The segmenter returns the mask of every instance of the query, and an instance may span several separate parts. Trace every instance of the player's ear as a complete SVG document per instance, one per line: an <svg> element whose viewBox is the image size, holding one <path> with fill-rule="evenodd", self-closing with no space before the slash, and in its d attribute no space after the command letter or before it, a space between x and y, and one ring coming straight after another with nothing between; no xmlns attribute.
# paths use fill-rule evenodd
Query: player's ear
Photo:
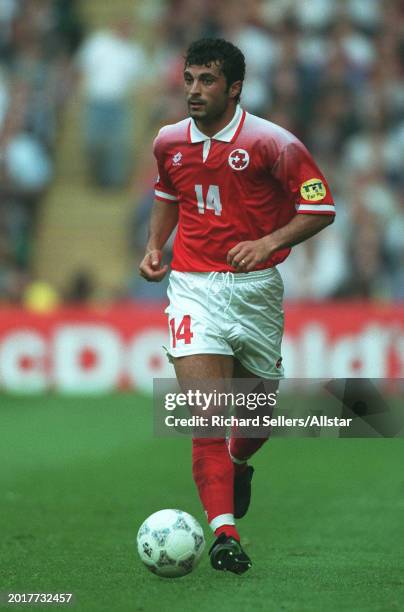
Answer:
<svg viewBox="0 0 404 612"><path fill-rule="evenodd" d="M230 85L229 92L230 98L234 99L240 96L242 87L242 81L236 81Z"/></svg>

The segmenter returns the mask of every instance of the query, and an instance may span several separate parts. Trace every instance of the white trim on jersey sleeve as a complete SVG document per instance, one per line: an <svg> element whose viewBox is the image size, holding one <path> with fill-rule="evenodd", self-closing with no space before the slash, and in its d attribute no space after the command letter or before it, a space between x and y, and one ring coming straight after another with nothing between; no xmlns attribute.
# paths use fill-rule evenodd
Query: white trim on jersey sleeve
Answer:
<svg viewBox="0 0 404 612"><path fill-rule="evenodd" d="M177 196L172 195L161 191L156 189L155 192L156 197L163 199L172 201L177 202L178 200Z"/></svg>
<svg viewBox="0 0 404 612"><path fill-rule="evenodd" d="M324 204L323 205L319 204L296 204L295 208L296 208L297 212L330 212L335 213L335 207L334 205Z"/></svg>

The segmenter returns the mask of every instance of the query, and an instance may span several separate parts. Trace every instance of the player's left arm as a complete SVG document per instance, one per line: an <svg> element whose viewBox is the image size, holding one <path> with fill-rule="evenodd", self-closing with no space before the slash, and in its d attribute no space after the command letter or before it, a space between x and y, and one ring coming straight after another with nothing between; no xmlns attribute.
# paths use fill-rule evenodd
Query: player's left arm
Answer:
<svg viewBox="0 0 404 612"><path fill-rule="evenodd" d="M334 215L312 214L297 214L292 220L283 227L266 236L254 241L245 241L238 244L229 251L227 257L227 263L233 267L244 272L252 271L259 264L269 259L273 253L280 249L292 247L306 240L319 232L327 226L332 223L335 217Z"/></svg>
<svg viewBox="0 0 404 612"><path fill-rule="evenodd" d="M332 223L335 217L335 208L332 196L326 180L306 147L296 137L283 131L283 137L288 134L280 149L270 171L273 177L279 182L287 196L285 201L294 202L296 214L288 223L269 234L255 241L245 241L238 244L228 252L227 259L228 264L243 272L252 271L257 265L266 261L278 250L292 247L308 239Z"/></svg>

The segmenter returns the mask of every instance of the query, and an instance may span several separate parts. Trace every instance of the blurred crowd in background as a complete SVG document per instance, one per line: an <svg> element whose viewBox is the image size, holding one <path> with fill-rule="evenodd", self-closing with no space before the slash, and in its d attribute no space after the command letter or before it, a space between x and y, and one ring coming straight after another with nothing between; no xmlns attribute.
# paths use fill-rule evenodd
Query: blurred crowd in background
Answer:
<svg viewBox="0 0 404 612"><path fill-rule="evenodd" d="M68 0L1 0L0 5L0 301L18 303L29 278L36 227L41 216L41 202L54 176L54 163L59 125L73 75L71 59L82 39L82 27L75 13L74 1Z"/></svg>
<svg viewBox="0 0 404 612"><path fill-rule="evenodd" d="M0 7L0 166L1 178L0 239L0 296L11 295L14 270L25 271L29 266L31 233L38 214L40 200L52 179L59 118L67 97L74 66L84 80L85 118L83 137L91 180L100 188L127 188L133 153L139 166L131 190L135 198L129 241L135 261L141 259L147 236L147 221L153 198L154 165L149 152L131 150L130 127L139 110L127 104L127 92L140 84L148 86L147 115L150 134L156 134L161 125L181 120L186 114L182 88L183 56L189 43L201 37L224 37L240 47L246 56L247 74L240 103L247 110L279 124L296 134L307 146L330 182L338 210L336 222L316 237L296 248L280 269L289 299L366 298L385 300L404 300L404 3L400 0L221 0L155 0L133 3L127 21L121 20L106 30L84 34L72 0L2 0ZM165 284L148 284L135 273L121 293L135 299L164 297Z"/></svg>

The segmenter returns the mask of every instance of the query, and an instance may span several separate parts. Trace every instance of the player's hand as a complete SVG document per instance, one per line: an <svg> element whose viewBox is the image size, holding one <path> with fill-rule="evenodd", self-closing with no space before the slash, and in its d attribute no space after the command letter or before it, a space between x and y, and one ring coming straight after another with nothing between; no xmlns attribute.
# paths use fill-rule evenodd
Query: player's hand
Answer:
<svg viewBox="0 0 404 612"><path fill-rule="evenodd" d="M274 251L266 237L253 241L248 241L240 242L227 253L227 263L239 272L248 272L254 269L258 264L262 263L268 259Z"/></svg>
<svg viewBox="0 0 404 612"><path fill-rule="evenodd" d="M139 266L139 272L142 277L151 282L158 282L162 280L166 274L168 270L168 266L166 263L163 267L161 264L162 260L162 252L159 250L152 250L147 252L145 256Z"/></svg>

